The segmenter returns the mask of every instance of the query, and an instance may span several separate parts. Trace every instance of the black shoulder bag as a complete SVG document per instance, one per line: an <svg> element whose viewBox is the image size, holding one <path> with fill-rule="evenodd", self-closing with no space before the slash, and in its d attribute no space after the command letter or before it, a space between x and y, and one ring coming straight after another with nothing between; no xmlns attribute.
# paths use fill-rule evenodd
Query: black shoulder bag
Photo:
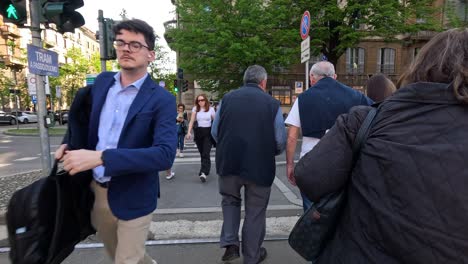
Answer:
<svg viewBox="0 0 468 264"><path fill-rule="evenodd" d="M341 190L327 195L321 198L318 202L313 204L298 220L291 232L288 240L291 247L300 255L305 259L313 262L317 260L329 241L333 238L347 197L347 184L345 184ZM373 107L369 112L366 118L360 128L356 136L353 146L353 168L359 156L359 153L368 135L370 128L377 113L378 109Z"/></svg>

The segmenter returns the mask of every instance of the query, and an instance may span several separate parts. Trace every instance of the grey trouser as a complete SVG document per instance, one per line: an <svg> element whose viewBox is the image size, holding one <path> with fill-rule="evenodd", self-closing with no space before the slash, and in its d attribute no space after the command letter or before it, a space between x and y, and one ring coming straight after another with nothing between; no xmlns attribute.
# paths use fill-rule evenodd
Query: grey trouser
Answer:
<svg viewBox="0 0 468 264"><path fill-rule="evenodd" d="M245 212L244 223L242 229L242 252L245 264L258 263L260 256L260 248L264 240L266 228L266 211L269 200L271 190L271 186L259 186L252 182L245 180L238 176L219 176L219 191L222 196L222 208L224 220L221 233L220 242L220 247L226 247L230 245L235 245L239 246L239 232L241 213L241 204L242 200L240 190L244 186L245 208Z"/></svg>

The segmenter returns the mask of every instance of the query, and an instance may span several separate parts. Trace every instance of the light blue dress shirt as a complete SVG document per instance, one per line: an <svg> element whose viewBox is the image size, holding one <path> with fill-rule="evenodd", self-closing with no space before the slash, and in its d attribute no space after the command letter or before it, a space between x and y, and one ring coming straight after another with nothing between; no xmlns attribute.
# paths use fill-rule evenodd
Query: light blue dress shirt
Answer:
<svg viewBox="0 0 468 264"><path fill-rule="evenodd" d="M134 82L126 87L122 87L120 80L121 73L119 72L114 76L115 82L109 89L107 96L100 115L100 118L98 134L98 142L95 150L102 151L109 149L113 149L117 148L119 139L130 107L134 100L138 92L148 75L148 74ZM93 169L93 175L95 180L102 183L106 182L110 180L110 175L104 175L105 170L104 166L99 166Z"/></svg>

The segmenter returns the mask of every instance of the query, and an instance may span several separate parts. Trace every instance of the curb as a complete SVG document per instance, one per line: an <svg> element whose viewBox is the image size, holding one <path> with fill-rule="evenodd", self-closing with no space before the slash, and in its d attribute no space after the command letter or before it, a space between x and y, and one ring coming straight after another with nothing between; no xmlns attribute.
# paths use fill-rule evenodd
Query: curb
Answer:
<svg viewBox="0 0 468 264"><path fill-rule="evenodd" d="M29 137L39 137L39 134L18 134L5 131L2 133L5 135L14 136L18 136L22 137L20 136ZM66 134L62 134L60 135L47 135L50 137L62 137Z"/></svg>
<svg viewBox="0 0 468 264"><path fill-rule="evenodd" d="M0 210L0 225L6 225L6 211Z"/></svg>

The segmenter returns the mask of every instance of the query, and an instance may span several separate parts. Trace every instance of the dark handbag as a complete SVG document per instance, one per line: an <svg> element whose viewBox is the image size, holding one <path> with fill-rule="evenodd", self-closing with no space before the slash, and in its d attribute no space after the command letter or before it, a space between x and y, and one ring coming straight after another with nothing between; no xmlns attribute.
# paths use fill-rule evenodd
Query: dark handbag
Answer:
<svg viewBox="0 0 468 264"><path fill-rule="evenodd" d="M291 247L300 255L305 259L313 262L317 260L327 244L333 237L346 201L347 193L347 183L341 190L327 195L321 198L318 202L313 204L299 219L292 230L289 237L288 241ZM361 147L367 138L370 128L377 113L377 108L373 107L368 114L357 134L353 147L353 168L357 160Z"/></svg>

